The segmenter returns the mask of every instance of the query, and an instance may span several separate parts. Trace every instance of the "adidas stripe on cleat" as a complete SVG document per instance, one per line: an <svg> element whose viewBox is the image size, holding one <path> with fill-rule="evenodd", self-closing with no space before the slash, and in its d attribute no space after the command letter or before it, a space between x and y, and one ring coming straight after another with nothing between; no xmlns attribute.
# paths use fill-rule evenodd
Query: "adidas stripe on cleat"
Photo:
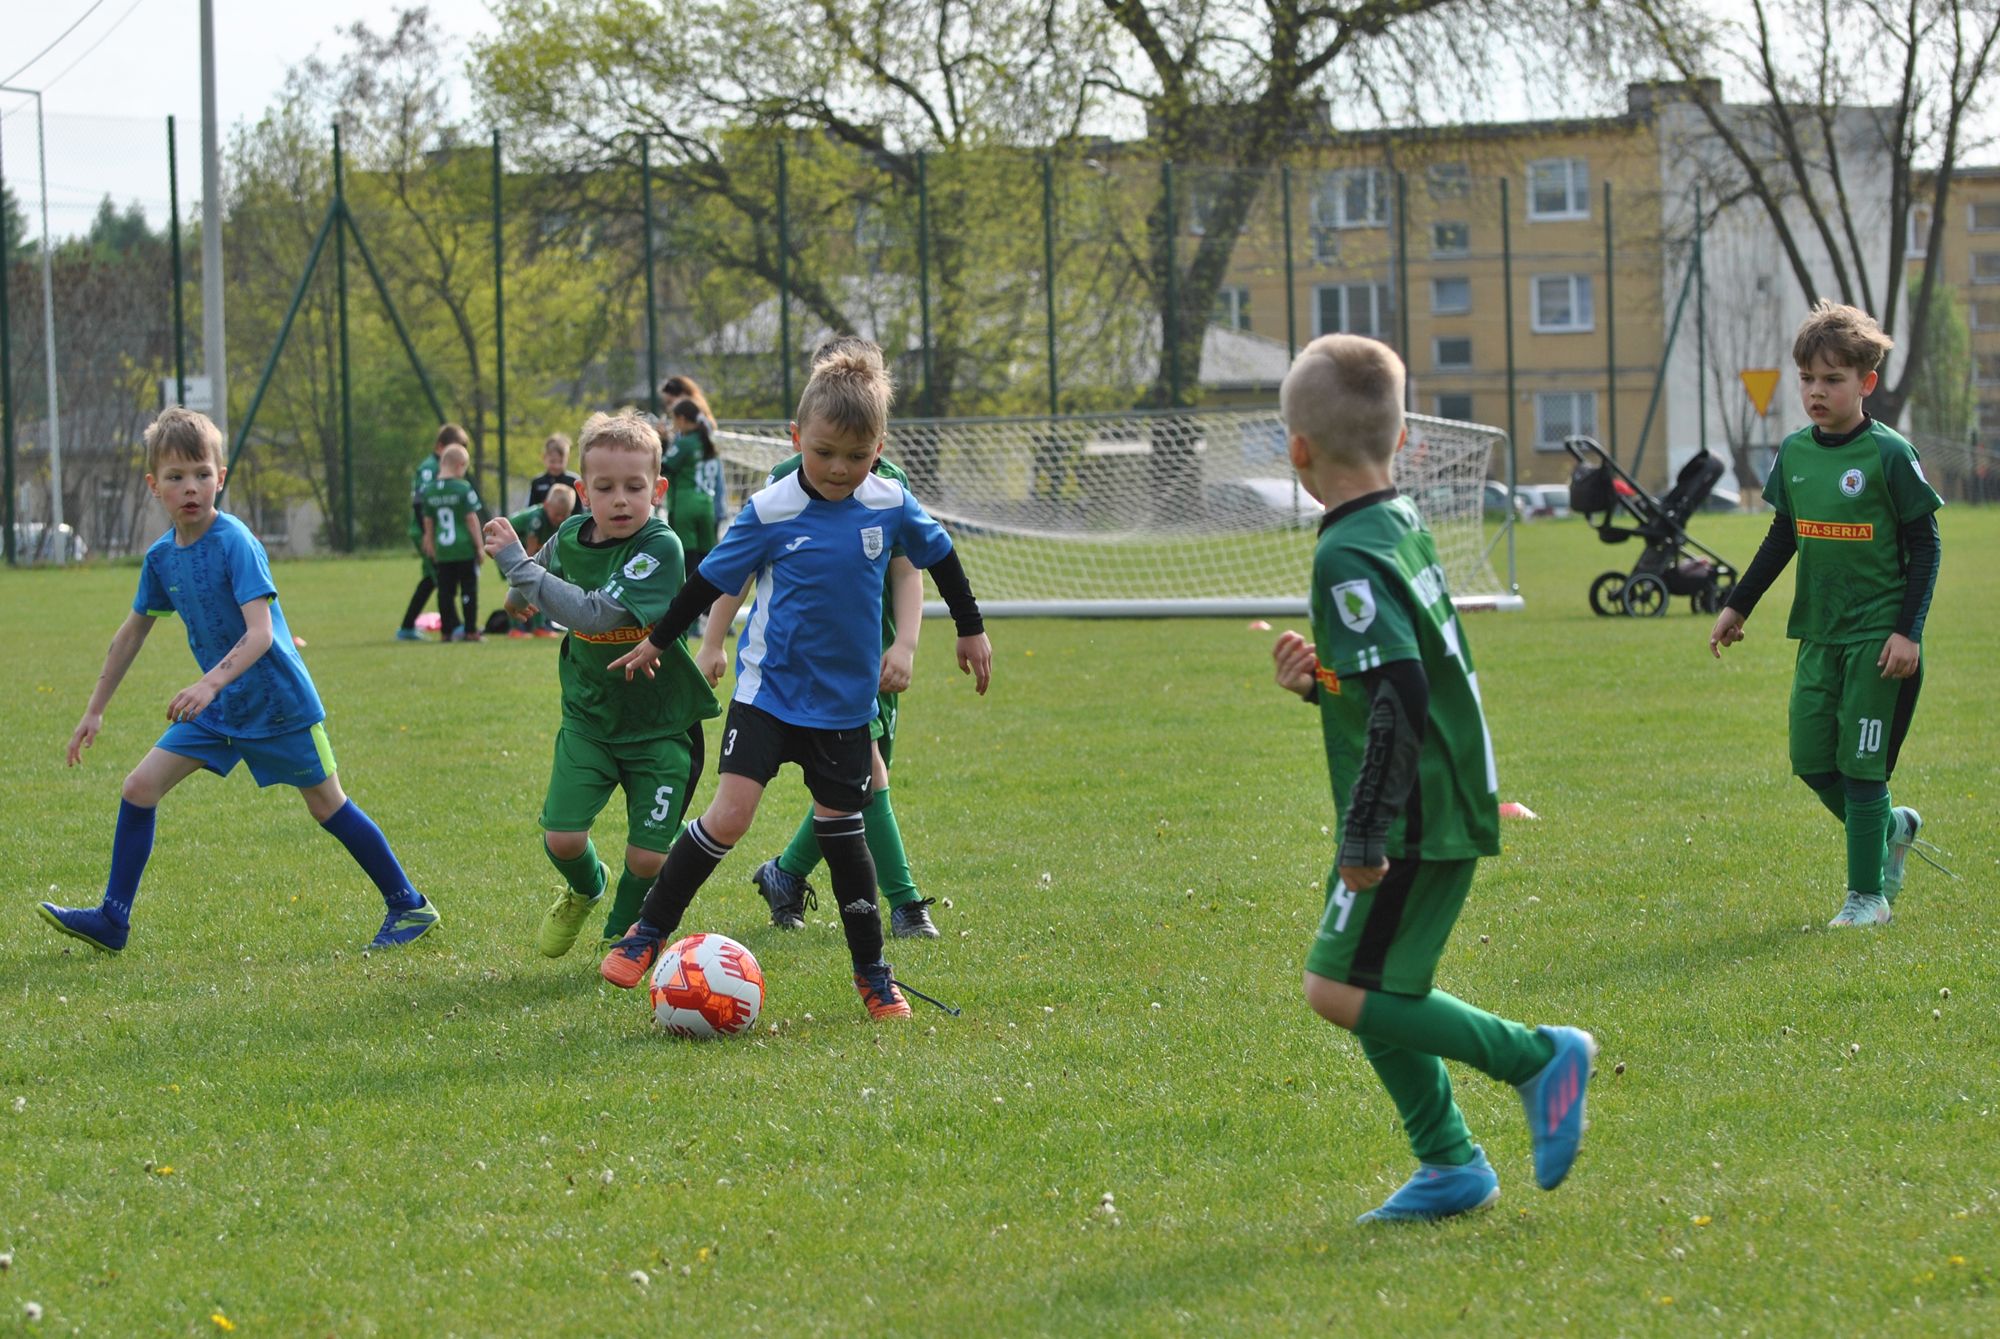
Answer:
<svg viewBox="0 0 2000 1339"><path fill-rule="evenodd" d="M1518 1086L1530 1129L1536 1183L1544 1190L1553 1190L1564 1180L1573 1164L1587 1123L1585 1115L1585 1096L1598 1046L1591 1034L1578 1028L1541 1026L1536 1030L1555 1043L1555 1055L1534 1078Z"/></svg>

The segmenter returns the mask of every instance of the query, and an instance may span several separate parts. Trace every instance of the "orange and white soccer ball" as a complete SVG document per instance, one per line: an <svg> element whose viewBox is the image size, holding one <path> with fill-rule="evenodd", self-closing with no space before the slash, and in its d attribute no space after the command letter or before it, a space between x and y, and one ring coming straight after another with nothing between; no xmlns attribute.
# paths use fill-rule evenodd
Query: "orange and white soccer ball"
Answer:
<svg viewBox="0 0 2000 1339"><path fill-rule="evenodd" d="M655 1022L670 1034L692 1038L709 1038L741 1034L752 1028L763 1006L764 980L760 966L747 947L725 935L694 934L676 941L661 954L654 968L650 990Z"/></svg>

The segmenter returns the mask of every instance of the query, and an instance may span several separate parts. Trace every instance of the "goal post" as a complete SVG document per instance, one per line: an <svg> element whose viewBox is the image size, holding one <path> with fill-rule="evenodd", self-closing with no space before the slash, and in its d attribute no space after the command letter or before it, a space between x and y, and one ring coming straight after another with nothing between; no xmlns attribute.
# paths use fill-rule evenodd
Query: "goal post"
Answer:
<svg viewBox="0 0 2000 1339"><path fill-rule="evenodd" d="M1305 615L1308 577L1321 509L1298 483L1287 461L1283 423L1274 410L1201 410L1052 416L892 421L885 454L908 474L913 493L952 534L983 613L993 616L1110 617ZM1397 488L1415 500L1434 536L1456 603L1462 608L1520 608L1511 566L1505 581L1495 571L1484 512L1490 466L1507 441L1499 428L1410 414L1408 441L1393 465ZM794 452L781 424L731 423L715 436L733 503L759 489L768 470Z"/></svg>

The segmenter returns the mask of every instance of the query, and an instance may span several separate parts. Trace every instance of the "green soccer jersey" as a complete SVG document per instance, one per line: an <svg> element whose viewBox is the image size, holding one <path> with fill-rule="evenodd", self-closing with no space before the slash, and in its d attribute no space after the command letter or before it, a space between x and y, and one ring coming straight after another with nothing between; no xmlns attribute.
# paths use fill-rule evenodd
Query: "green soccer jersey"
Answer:
<svg viewBox="0 0 2000 1339"><path fill-rule="evenodd" d="M555 533L558 527L549 521L545 508L542 504L536 504L512 515L508 520L522 541L532 539L538 544L545 544Z"/></svg>
<svg viewBox="0 0 2000 1339"><path fill-rule="evenodd" d="M628 681L623 671L610 671L609 664L634 648L666 611L684 582L683 549L670 527L651 517L630 538L614 543L585 542L582 531L591 518L581 515L566 519L551 542L547 570L585 591L604 591L634 616L636 624L593 635L570 630L563 643L560 664L564 728L612 745L673 735L720 713L714 695L681 640L663 649L654 678L638 675Z"/></svg>
<svg viewBox="0 0 2000 1339"><path fill-rule="evenodd" d="M893 610L893 578L885 574L883 609L882 647L885 651L895 642L896 632ZM871 471L908 487L908 477L904 471L885 457L879 457ZM774 482L799 470L802 463L802 456L795 454L772 469L767 482ZM905 556L905 547L899 544L891 548L891 556Z"/></svg>
<svg viewBox="0 0 2000 1339"><path fill-rule="evenodd" d="M434 451L424 458L414 472L411 496L412 516L409 531L412 539L420 539L422 534L421 518L415 509L422 506L423 496L432 482L436 479L440 463L439 455Z"/></svg>
<svg viewBox="0 0 2000 1339"><path fill-rule="evenodd" d="M697 433L678 434L662 448L661 475L669 480L668 506L671 519L683 524L700 509L707 509L712 516L714 501L699 489L695 472L703 457L701 439Z"/></svg>
<svg viewBox="0 0 2000 1339"><path fill-rule="evenodd" d="M433 522L436 561L456 561L473 559L480 538L476 521L468 522L466 515L479 513L481 503L471 483L463 477L433 479L422 494L421 503L425 516Z"/></svg>
<svg viewBox="0 0 2000 1339"><path fill-rule="evenodd" d="M1411 499L1380 493L1337 508L1322 525L1315 555L1311 605L1316 654L1320 663L1318 700L1335 805L1346 806L1359 774L1366 745L1369 704L1364 693L1341 680L1393 661L1419 660L1430 684L1429 716L1419 761L1418 788L1390 828L1385 849L1391 857L1451 860L1498 854L1497 774L1470 653L1457 619L1432 537Z"/></svg>
<svg viewBox="0 0 2000 1339"><path fill-rule="evenodd" d="M1914 447L1897 432L1871 419L1852 439L1834 447L1820 444L1809 427L1785 438L1772 465L1763 495L1776 511L1791 517L1797 539L1796 588L1788 624L1790 638L1825 643L1883 639L1893 632L1906 590L1901 530L1938 509L1943 502L1924 477Z"/></svg>

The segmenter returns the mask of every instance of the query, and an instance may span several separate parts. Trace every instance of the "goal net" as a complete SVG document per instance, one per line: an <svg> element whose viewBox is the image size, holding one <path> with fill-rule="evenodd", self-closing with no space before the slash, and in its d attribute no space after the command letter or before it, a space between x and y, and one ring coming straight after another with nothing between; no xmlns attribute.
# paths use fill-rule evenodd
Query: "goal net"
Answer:
<svg viewBox="0 0 2000 1339"><path fill-rule="evenodd" d="M1086 617L1269 614L1303 615L1320 507L1299 485L1286 459L1284 427L1276 411L1203 411L893 421L884 453L908 474L913 494L950 530L984 614ZM1460 607L1519 607L1519 597L1493 570L1483 511L1489 467L1506 434L1490 427L1411 414L1408 443L1395 461L1396 486L1416 501L1435 537L1448 580ZM793 449L780 425L739 423L717 434L733 511Z"/></svg>

